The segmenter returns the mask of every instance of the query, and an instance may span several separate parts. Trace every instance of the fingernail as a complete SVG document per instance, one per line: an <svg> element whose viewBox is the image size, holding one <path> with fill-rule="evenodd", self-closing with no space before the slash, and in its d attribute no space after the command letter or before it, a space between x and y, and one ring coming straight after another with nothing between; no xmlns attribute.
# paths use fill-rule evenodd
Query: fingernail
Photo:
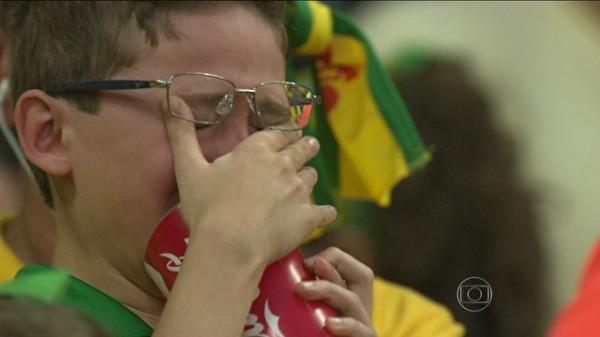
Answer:
<svg viewBox="0 0 600 337"><path fill-rule="evenodd" d="M310 172L311 175L315 178L319 177L318 176L318 173L316 169L312 167L307 167L307 168Z"/></svg>
<svg viewBox="0 0 600 337"><path fill-rule="evenodd" d="M302 282L303 286L306 288L315 288L317 285L317 283L313 281L304 281L306 282Z"/></svg>
<svg viewBox="0 0 600 337"><path fill-rule="evenodd" d="M315 150L319 150L320 146L319 142L316 138L312 137L308 137L308 141L311 147Z"/></svg>
<svg viewBox="0 0 600 337"><path fill-rule="evenodd" d="M312 267L314 263L314 257L315 259L314 255L313 257L306 258L304 262L308 267Z"/></svg>
<svg viewBox="0 0 600 337"><path fill-rule="evenodd" d="M342 324L342 320L340 318L334 317L329 317L328 320L331 325L338 326Z"/></svg>

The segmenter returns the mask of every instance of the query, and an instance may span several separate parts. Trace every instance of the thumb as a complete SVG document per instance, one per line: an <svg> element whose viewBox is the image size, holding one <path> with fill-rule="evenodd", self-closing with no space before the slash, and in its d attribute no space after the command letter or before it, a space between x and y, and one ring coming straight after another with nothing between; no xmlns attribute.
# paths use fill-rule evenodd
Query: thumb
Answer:
<svg viewBox="0 0 600 337"><path fill-rule="evenodd" d="M192 113L186 103L179 97L173 96L170 100L170 108L169 103L165 98L161 102L161 107L163 119L171 147L177 181L180 188L182 184L193 176L197 174L198 170L209 165L202 153L197 138L194 124L173 116L170 112L189 120L193 120Z"/></svg>

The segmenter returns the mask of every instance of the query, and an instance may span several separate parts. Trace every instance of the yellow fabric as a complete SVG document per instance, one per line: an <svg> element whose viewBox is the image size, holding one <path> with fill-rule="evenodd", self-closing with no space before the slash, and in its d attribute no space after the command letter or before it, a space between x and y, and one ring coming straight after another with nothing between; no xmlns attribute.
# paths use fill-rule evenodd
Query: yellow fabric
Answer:
<svg viewBox="0 0 600 337"><path fill-rule="evenodd" d="M7 244L3 237L2 227L14 218L14 214L0 214L0 284L2 284L12 280L20 268L23 267L23 263L20 261Z"/></svg>
<svg viewBox="0 0 600 337"><path fill-rule="evenodd" d="M454 321L449 311L445 308L413 290L381 279L377 277L374 282L372 323L379 337L463 337L466 331L462 325Z"/></svg>
<svg viewBox="0 0 600 337"><path fill-rule="evenodd" d="M372 96L366 76L366 50L359 40L349 36L337 35L333 37L329 55L318 59L316 63L318 71L319 82L324 93L328 92L333 102L328 108L327 118L339 146L340 184L340 196L344 198L355 198L375 200L380 206L387 207L390 202L391 186L395 186L402 178L410 175L402 148L397 143L381 114Z"/></svg>
<svg viewBox="0 0 600 337"><path fill-rule="evenodd" d="M312 20L310 33L307 40L302 45L295 49L295 53L306 55L315 55L326 51L333 35L333 20L328 6L316 1L309 1L308 5L313 15Z"/></svg>

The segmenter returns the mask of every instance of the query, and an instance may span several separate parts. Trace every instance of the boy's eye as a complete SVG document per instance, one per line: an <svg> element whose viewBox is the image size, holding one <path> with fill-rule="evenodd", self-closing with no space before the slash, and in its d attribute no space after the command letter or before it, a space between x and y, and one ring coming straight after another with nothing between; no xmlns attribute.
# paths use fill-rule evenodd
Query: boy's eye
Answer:
<svg viewBox="0 0 600 337"><path fill-rule="evenodd" d="M213 123L219 121L222 117L227 115L231 109L233 102L233 95L229 94L209 94L204 95L200 94L201 95L191 95L179 96L187 104L193 115L196 122L206 122Z"/></svg>

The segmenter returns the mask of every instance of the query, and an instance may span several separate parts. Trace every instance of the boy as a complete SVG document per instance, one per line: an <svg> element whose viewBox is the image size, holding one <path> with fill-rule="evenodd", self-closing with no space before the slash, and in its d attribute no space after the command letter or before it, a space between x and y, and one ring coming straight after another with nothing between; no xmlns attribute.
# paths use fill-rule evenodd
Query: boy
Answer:
<svg viewBox="0 0 600 337"><path fill-rule="evenodd" d="M335 208L310 204L309 196L316 179L315 171L302 165L318 152L318 143L312 138L300 138L300 132L258 131L283 124L265 117L282 113L270 92L258 83L284 80L285 37L280 5L271 3L159 3L125 2L87 3L38 3L28 7L15 45L13 78L15 121L23 151L30 162L47 203L53 207L57 224L56 250L52 266L69 269L72 287L80 292L75 305L83 311L96 311L95 300L120 312L117 316L96 318L118 336L148 334L154 328L155 336L201 335L238 336L243 327L254 292L265 266L294 249L311 230L335 219ZM327 320L327 327L334 335L374 336L368 312L373 272L339 250L314 260L315 271L325 279L297 287L300 295L311 300L326 298L345 317ZM192 232L184 266L167 304L143 270L143 254L147 240L162 216L177 203L181 203L183 215ZM168 85L141 90L97 91L122 82L104 82L95 90L83 90L80 80L141 80L172 79ZM13 285L51 271L40 267L26 267ZM195 79L191 87L172 75L192 71L209 73ZM230 92L217 101L206 90L226 89ZM230 87L234 84L240 88L257 88L255 93ZM127 322L118 321L127 315Z"/></svg>

